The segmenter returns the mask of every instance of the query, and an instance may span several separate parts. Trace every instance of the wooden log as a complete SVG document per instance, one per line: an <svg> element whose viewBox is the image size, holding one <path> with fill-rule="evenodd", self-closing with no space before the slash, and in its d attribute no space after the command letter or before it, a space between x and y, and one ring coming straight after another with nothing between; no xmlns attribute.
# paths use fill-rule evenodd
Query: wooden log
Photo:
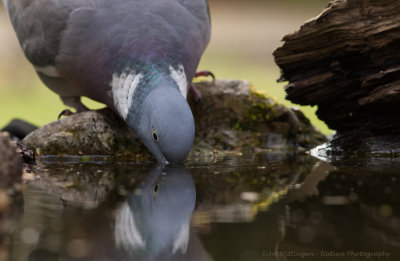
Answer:
<svg viewBox="0 0 400 261"><path fill-rule="evenodd" d="M288 99L293 102L304 105L318 105L317 116L326 122L329 127L336 130L339 137L351 135L359 137L367 137L385 135L400 136L400 0L336 0L330 2L328 6L321 14L302 25L297 32L284 36L283 46L274 51L275 61L281 69L281 80L290 82L285 87Z"/></svg>

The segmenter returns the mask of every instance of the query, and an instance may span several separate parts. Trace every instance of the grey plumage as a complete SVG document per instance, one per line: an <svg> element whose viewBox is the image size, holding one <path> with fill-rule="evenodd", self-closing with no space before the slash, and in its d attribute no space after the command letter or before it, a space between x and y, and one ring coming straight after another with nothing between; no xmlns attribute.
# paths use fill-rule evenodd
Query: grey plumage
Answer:
<svg viewBox="0 0 400 261"><path fill-rule="evenodd" d="M181 128L183 132L194 132L194 125L189 106L180 98L186 98L187 89L193 78L201 56L208 43L210 35L210 20L207 0L30 0L3 0L6 6L20 43L28 59L34 66L40 78L49 88L58 93L65 104L74 107L79 111L87 109L80 102L80 97L85 96L106 104L122 117L135 130L159 161L163 161L165 156L159 144L150 144L151 130L143 130L144 125L143 112L155 110L143 107L149 94L159 88L166 88L169 92L163 94L170 103L160 102L165 104L161 114L169 110L172 115L162 117L167 121L177 122L175 114L179 113L184 125L193 125ZM161 115L146 115L148 121L153 121ZM187 143L186 148L175 154L188 154ZM182 161L182 156L170 158L173 161ZM175 90L179 90L183 97L178 97L174 94ZM150 101L147 106L157 106ZM152 123L149 128L153 129L156 124ZM167 96L176 97L171 100ZM168 145L175 144L176 140Z"/></svg>

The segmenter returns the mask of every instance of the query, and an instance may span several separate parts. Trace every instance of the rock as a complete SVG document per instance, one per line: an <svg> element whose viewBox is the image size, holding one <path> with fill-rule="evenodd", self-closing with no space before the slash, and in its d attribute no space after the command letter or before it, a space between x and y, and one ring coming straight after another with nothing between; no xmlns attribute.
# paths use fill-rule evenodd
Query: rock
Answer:
<svg viewBox="0 0 400 261"><path fill-rule="evenodd" d="M0 186L0 190L7 190L13 187L15 183L20 183L21 181L23 163L21 158L17 152L17 147L16 143L10 140L10 136L5 132L0 132L0 181L1 179Z"/></svg>
<svg viewBox="0 0 400 261"><path fill-rule="evenodd" d="M220 156L225 155L223 151L253 152L268 149L301 150L309 148L325 141L325 137L315 129L300 111L288 108L277 102L255 91L248 82L238 81L219 80L214 82L203 82L195 84L203 96L203 106L197 104L189 99L196 123L196 136L195 145L188 159L195 159L204 158L212 160ZM108 109L103 109L98 111L89 111L70 116L44 126L28 135L22 143L40 155L113 155L113 158L130 160L134 159L143 160L152 158L137 137L125 123Z"/></svg>
<svg viewBox="0 0 400 261"><path fill-rule="evenodd" d="M275 59L282 71L281 80L290 82L286 87L287 97L290 101L303 105L318 105L317 115L330 127L338 132L330 146L331 153L351 155L368 154L376 154L382 156L391 156L400 151L400 126L398 104L400 100L400 54L397 50L400 43L400 2L396 0L381 1L377 0L338 0L330 2L329 6L317 17L305 23L297 32L287 35L283 38L284 44L274 52Z"/></svg>
<svg viewBox="0 0 400 261"><path fill-rule="evenodd" d="M130 128L109 109L103 109L101 110L84 112L65 117L60 120L50 123L29 134L21 143L30 148L38 155L111 155L120 156L127 155L131 156L148 155L143 153L146 149Z"/></svg>
<svg viewBox="0 0 400 261"><path fill-rule="evenodd" d="M200 82L195 86L201 91L203 98L203 107L197 106L189 99L196 123L196 139L197 143L204 142L220 150L251 152L268 149L295 150L311 148L315 144L319 144L325 140L325 136L320 133L312 126L307 118L299 110L288 108L273 99L267 97L263 94L256 91L249 82L243 81L223 80L219 80L215 82Z"/></svg>
<svg viewBox="0 0 400 261"><path fill-rule="evenodd" d="M4 132L0 132L0 260L8 260L7 255L7 243L12 232L15 228L17 220L22 210L23 200L21 191L22 189L22 185L23 163L21 158L17 152L17 146L15 142L11 141L8 133Z"/></svg>

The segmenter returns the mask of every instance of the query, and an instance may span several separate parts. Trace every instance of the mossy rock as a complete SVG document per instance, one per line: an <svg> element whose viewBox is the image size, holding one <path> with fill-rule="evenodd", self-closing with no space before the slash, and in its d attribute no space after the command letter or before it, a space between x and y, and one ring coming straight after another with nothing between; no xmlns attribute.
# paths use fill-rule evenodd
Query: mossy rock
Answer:
<svg viewBox="0 0 400 261"><path fill-rule="evenodd" d="M256 151L268 149L295 150L302 150L311 148L326 141L326 137L315 129L310 122L301 111L287 107L275 100L255 90L250 83L245 81L219 80L213 82L200 82L196 86L202 94L203 98L203 107L196 106L192 101L191 106L196 122L196 126L197 140L205 141L213 147L223 150Z"/></svg>

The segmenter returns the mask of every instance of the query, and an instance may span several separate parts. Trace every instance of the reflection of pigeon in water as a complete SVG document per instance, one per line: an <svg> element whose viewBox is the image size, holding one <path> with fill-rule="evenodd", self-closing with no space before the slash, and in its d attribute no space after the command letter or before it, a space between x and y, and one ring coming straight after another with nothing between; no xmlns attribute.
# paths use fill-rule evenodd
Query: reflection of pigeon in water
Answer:
<svg viewBox="0 0 400 261"><path fill-rule="evenodd" d="M126 254L127 257L135 257L135 260L140 259L149 260L149 258L158 258L155 260L176 260L180 256L185 256L190 238L190 223L193 210L194 212L196 197L195 186L191 175L186 169L177 167L169 167L164 169L158 168L152 171L138 188L128 196L127 201L121 205L118 211L114 230L117 249Z"/></svg>
<svg viewBox="0 0 400 261"><path fill-rule="evenodd" d="M194 120L186 98L189 85L194 76L201 56L209 40L210 32L210 21L207 0L162 0L157 1L127 0L3 0L25 55L34 66L37 73L41 79L48 87L59 95L65 104L74 107L78 112L88 110L80 101L80 96L85 96L105 104L126 121L159 162L183 162L192 147L194 136Z"/></svg>

